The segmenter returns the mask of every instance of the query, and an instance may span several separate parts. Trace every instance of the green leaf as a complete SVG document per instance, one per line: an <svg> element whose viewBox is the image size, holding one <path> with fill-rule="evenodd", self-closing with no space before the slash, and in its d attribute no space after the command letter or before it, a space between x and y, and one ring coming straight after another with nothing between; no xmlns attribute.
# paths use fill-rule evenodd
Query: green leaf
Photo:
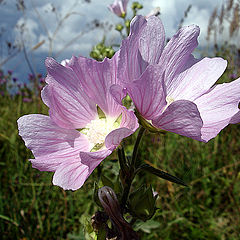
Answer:
<svg viewBox="0 0 240 240"><path fill-rule="evenodd" d="M144 221L151 219L155 213L156 209L155 204L156 206L156 199L152 191L152 187L147 187L144 185L143 185L135 191L130 194L129 197L129 201L128 203L130 212L132 215L133 216L138 218Z"/></svg>
<svg viewBox="0 0 240 240"><path fill-rule="evenodd" d="M160 227L160 223L156 221L152 220L150 220L146 222L137 222L135 227L134 230L137 231L141 230L146 233L151 233L151 230L154 229L155 229Z"/></svg>
<svg viewBox="0 0 240 240"><path fill-rule="evenodd" d="M161 178L169 181L175 183L185 186L187 186L187 185L184 181L179 178L172 175L161 170L155 168L147 164L145 164L141 166L137 169L137 172L143 170L144 170L151 173L152 174L157 176Z"/></svg>

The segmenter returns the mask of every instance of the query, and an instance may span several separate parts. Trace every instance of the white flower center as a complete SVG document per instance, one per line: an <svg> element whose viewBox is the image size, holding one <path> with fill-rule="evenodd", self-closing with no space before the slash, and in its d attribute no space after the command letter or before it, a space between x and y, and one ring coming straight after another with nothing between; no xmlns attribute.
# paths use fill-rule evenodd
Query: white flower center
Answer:
<svg viewBox="0 0 240 240"><path fill-rule="evenodd" d="M114 118L100 118L93 120L87 124L85 128L80 131L82 133L87 137L90 143L91 152L92 151L96 151L101 149L104 148L104 144L106 136L112 131L120 127L120 123Z"/></svg>

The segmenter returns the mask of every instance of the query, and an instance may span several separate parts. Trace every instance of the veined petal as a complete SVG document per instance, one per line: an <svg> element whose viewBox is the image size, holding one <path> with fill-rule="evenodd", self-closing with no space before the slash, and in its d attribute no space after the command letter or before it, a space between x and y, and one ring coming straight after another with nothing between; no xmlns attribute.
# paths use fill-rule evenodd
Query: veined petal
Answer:
<svg viewBox="0 0 240 240"><path fill-rule="evenodd" d="M238 105L240 101L240 78L230 83L220 84L212 88L212 90L205 94L200 97L194 101L196 104L203 120L202 139L206 142L213 138L226 126L234 120L231 119L235 116L237 118L239 111Z"/></svg>
<svg viewBox="0 0 240 240"><path fill-rule="evenodd" d="M133 130L131 131L136 131L139 126L138 121L138 120L135 115L133 111L131 110L127 110L123 105L122 108L122 118L120 126L122 128L126 127L127 128Z"/></svg>
<svg viewBox="0 0 240 240"><path fill-rule="evenodd" d="M53 184L61 187L65 190L76 190L80 188L81 187L92 172L101 162L106 157L111 154L111 150L102 150L104 151L92 152L82 152L80 153L80 157L81 161L75 160L77 161L69 161L67 160L60 165L57 169L53 177Z"/></svg>
<svg viewBox="0 0 240 240"><path fill-rule="evenodd" d="M110 88L110 93L115 101L119 104L122 105L122 101L124 97L125 98L127 94L127 89L122 87L122 86L115 84L113 84Z"/></svg>
<svg viewBox="0 0 240 240"><path fill-rule="evenodd" d="M152 16L148 18L147 19L147 23L145 27L143 29L139 37L139 49L143 60L149 64L156 64L158 63L164 47L165 39L165 34L164 27L159 17Z"/></svg>
<svg viewBox="0 0 240 240"><path fill-rule="evenodd" d="M167 95L171 96L173 99L178 100L183 99L193 101L203 94L207 92L219 78L225 70L227 66L227 61L221 58L204 58L183 72L178 75L174 81L170 82L166 87Z"/></svg>
<svg viewBox="0 0 240 240"><path fill-rule="evenodd" d="M201 129L203 125L203 123L200 114L196 105L196 104L190 101L186 100L179 100L170 104L160 117L152 121L153 125L161 129L179 134L194 139L201 141Z"/></svg>
<svg viewBox="0 0 240 240"><path fill-rule="evenodd" d="M165 77L165 84L166 86L170 85L176 75L180 73L184 67L193 51L197 46L198 45L197 38L199 35L200 31L199 27L195 25L191 25L191 26L184 27L179 30L170 40L167 44L162 53L159 63L159 65L164 73Z"/></svg>
<svg viewBox="0 0 240 240"><path fill-rule="evenodd" d="M235 124L240 123L240 111L239 111L231 118L230 123L231 124Z"/></svg>
<svg viewBox="0 0 240 240"><path fill-rule="evenodd" d="M160 67L157 65L150 65L142 75L139 80L129 83L127 87L127 91L129 95L133 101L138 111L145 119L150 120L157 118L162 112L164 107L166 106L166 97L162 80Z"/></svg>
<svg viewBox="0 0 240 240"><path fill-rule="evenodd" d="M38 114L29 114L31 115L26 115L18 119L18 124L19 134L25 142L26 147L30 149L33 153L36 159L30 160L35 168L37 168L42 171L46 170L51 171L55 171L57 166L63 162L66 158L71 159L79 158L79 151L89 151L90 149L89 143L85 136L80 134L81 133L75 130L70 130L58 127L49 117L44 115Z"/></svg>
<svg viewBox="0 0 240 240"><path fill-rule="evenodd" d="M118 72L118 78L123 82L127 83L132 81L140 77L140 76L146 68L148 64L146 61L144 61L140 53L139 48L139 38L141 37L141 33L143 29L147 24L147 20L142 16L135 16L131 22L130 27L130 34L127 39L123 39L120 49L119 59Z"/></svg>
<svg viewBox="0 0 240 240"><path fill-rule="evenodd" d="M123 139L129 136L135 132L139 126L138 121L133 111L127 110L123 105L122 108L122 114L121 112L122 117L121 121L120 128L114 130L109 133L106 137L105 141L105 145L108 149L112 149L112 150L118 146Z"/></svg>
<svg viewBox="0 0 240 240"><path fill-rule="evenodd" d="M128 128L119 128L112 131L112 132L108 134L105 140L106 149L107 148L114 149L121 143L122 139L127 137L134 133L134 131Z"/></svg>
<svg viewBox="0 0 240 240"><path fill-rule="evenodd" d="M46 80L48 84L42 91L42 98L44 102L50 109L49 113L53 121L61 127L71 129L82 128L93 119L97 117L96 105L84 92L81 87L80 83L71 68L65 67L58 63L52 58L47 58L46 63L48 74Z"/></svg>
<svg viewBox="0 0 240 240"><path fill-rule="evenodd" d="M102 109L105 114L109 116L114 117L119 115L121 111L121 107L115 101L109 91L110 87L114 84L118 84L117 76L116 75L117 71L118 57L118 51L111 60L106 58L102 62L98 62L92 59L89 59L82 57L77 58L75 57L72 58L69 65L73 70L77 76L84 90L89 97Z"/></svg>

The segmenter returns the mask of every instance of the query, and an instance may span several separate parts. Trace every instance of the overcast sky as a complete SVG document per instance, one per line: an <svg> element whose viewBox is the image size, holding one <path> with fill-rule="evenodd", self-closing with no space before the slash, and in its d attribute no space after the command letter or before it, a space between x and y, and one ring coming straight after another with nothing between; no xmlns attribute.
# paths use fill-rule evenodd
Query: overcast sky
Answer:
<svg viewBox="0 0 240 240"><path fill-rule="evenodd" d="M37 72L45 73L44 61L48 54L50 48L49 37L53 38L52 45L52 50L53 56L59 61L66 58L71 58L72 55L79 55L88 56L92 46L102 40L105 33L108 43L119 43L119 35L113 28L112 30L108 27L122 21L108 10L107 6L115 0L91 0L90 2L82 0L51 0L25 0L24 3L26 8L22 11L17 10L16 4L16 0L2 0L0 6L0 28L1 32L0 39L0 63L7 57L8 53L5 42L16 42L20 40L19 28L15 27L25 24L23 39L30 61ZM198 24L201 29L201 34L199 40L200 45L206 45L206 35L209 18L215 7L220 8L224 0L143 0L139 0L145 7L138 13L144 15L156 7L160 7L161 11L161 18L165 27L166 34L169 38L176 32L179 22L188 6L192 3L192 7L183 25ZM30 72L22 51L2 66L5 70L12 69L16 76L24 80ZM93 24L90 23L95 19L105 24L105 30L100 28L90 31ZM57 22L69 13L69 15L63 22L54 35L58 25ZM32 51L31 49L40 42L44 42L40 47ZM133 1L129 0L128 11L130 13L130 7Z"/></svg>

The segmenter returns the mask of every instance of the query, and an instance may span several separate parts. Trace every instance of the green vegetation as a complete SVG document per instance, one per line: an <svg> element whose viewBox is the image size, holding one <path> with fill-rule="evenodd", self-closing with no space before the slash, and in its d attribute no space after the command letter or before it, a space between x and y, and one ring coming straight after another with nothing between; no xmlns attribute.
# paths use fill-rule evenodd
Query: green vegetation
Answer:
<svg viewBox="0 0 240 240"><path fill-rule="evenodd" d="M221 132L219 136L205 144L170 133L163 135L155 135L148 133L144 136L139 155L140 159L153 166L166 171L183 179L190 186L187 188L162 180L149 174L140 172L134 184L136 188L144 182L148 185L152 184L153 189L158 192L157 205L158 209L153 219L144 223L140 222L135 222L135 229L139 229L143 239L220 239L239 239L240 229L240 161L239 157L240 151L240 125L231 125ZM40 97L32 97L32 102L24 102L20 95L13 97L6 95L0 97L1 106L0 111L0 211L0 228L2 239L89 239L84 234L84 225L86 231L86 223L97 210L97 206L92 200L94 181L98 181L99 169L96 169L81 189L77 191L64 191L51 183L52 173L42 172L32 168L28 159L32 157L31 153L25 146L18 134L16 120L24 114L37 113L47 114L47 109L42 103ZM101 172L116 175L118 168L117 155L115 152L101 164ZM127 147L125 152L130 152L133 139L136 135L125 140ZM229 73L227 72L223 80L226 80Z"/></svg>

